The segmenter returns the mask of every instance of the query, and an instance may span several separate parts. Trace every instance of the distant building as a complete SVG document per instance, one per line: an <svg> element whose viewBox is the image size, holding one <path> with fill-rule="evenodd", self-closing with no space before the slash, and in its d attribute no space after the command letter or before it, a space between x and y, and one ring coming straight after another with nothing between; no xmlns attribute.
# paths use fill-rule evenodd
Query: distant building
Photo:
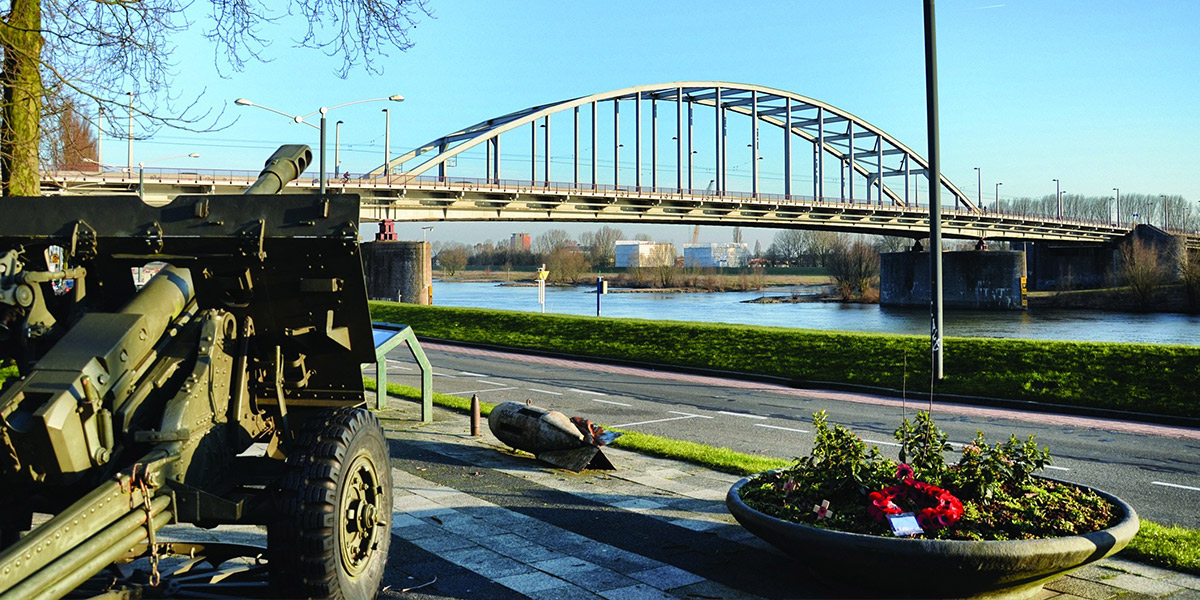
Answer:
<svg viewBox="0 0 1200 600"><path fill-rule="evenodd" d="M660 243L636 240L623 240L615 242L615 267L647 267L672 265L675 261L675 247L669 243Z"/></svg>
<svg viewBox="0 0 1200 600"><path fill-rule="evenodd" d="M714 243L710 244L685 244L684 249L684 267L713 267L717 268L732 267L742 267L747 266L749 259L749 251L747 243Z"/></svg>
<svg viewBox="0 0 1200 600"><path fill-rule="evenodd" d="M516 252L528 252L531 248L531 239L528 233L521 232L511 234L510 243L510 250Z"/></svg>

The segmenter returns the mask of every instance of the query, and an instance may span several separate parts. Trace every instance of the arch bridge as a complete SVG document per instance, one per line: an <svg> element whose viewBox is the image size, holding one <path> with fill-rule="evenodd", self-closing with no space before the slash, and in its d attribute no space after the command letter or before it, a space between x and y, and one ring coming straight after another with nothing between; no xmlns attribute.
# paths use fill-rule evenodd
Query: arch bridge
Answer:
<svg viewBox="0 0 1200 600"><path fill-rule="evenodd" d="M482 121L420 145L359 178L330 180L330 192L362 195L364 220L439 221L526 221L623 222L817 229L923 238L929 233L928 207L931 189L941 194L943 235L948 238L1037 241L1108 242L1126 235L1135 223L1080 221L1054 216L1003 214L976 204L944 175L933 186L925 159L883 130L842 109L795 93L761 86L711 81L686 81L630 87L527 108ZM148 197L232 190L246 178L212 173L147 174L143 185ZM50 174L43 186L71 193L109 193L130 188L138 179L129 173L59 174ZM316 179L294 182L291 188L317 188ZM1187 235L1189 246L1200 246L1200 236Z"/></svg>

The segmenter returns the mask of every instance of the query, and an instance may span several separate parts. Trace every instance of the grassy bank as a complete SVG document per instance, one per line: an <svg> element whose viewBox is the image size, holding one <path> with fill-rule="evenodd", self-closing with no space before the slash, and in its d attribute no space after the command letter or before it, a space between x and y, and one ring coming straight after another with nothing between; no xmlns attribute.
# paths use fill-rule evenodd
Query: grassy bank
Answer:
<svg viewBox="0 0 1200 600"><path fill-rule="evenodd" d="M737 475L747 475L789 465L792 461L784 459L745 454L728 449L616 429L624 434L613 445L622 449L678 460ZM1118 556L1183 572L1200 575L1200 530L1174 526L1165 526L1142 519L1140 532ZM464 413L469 412L469 399L434 392L433 398L434 404ZM389 395L420 402L420 391L416 388L390 383L387 387ZM486 416L495 405L481 401L481 413ZM375 380L363 378L368 389L376 390Z"/></svg>
<svg viewBox="0 0 1200 600"><path fill-rule="evenodd" d="M510 347L783 377L798 382L827 382L909 390L913 395L929 389L928 337L813 331L786 328L569 316L376 302L371 304L373 320L412 325L419 335ZM1068 342L963 338L947 338L945 348L945 379L939 386L939 393L976 396L1180 416L1196 416L1200 395L1200 347L1144 344Z"/></svg>

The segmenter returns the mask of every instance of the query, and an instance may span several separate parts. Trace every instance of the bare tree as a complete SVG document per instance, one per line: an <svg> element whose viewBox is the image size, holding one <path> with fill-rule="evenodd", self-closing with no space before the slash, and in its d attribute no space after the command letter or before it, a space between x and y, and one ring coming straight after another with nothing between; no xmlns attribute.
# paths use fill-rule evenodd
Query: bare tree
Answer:
<svg viewBox="0 0 1200 600"><path fill-rule="evenodd" d="M554 248L546 257L546 266L550 273L549 278L553 282L565 284L575 284L590 268L587 258L578 248L564 247Z"/></svg>
<svg viewBox="0 0 1200 600"><path fill-rule="evenodd" d="M575 246L576 244L565 230L559 229L551 229L538 236L533 243L533 248L536 253L547 256L556 249Z"/></svg>
<svg viewBox="0 0 1200 600"><path fill-rule="evenodd" d="M806 232L794 229L786 229L776 233L769 251L775 260L784 261L793 264L798 263L806 250Z"/></svg>
<svg viewBox="0 0 1200 600"><path fill-rule="evenodd" d="M438 264L447 276L453 276L467 265L469 255L469 251L465 245L458 243L449 244L436 255Z"/></svg>
<svg viewBox="0 0 1200 600"><path fill-rule="evenodd" d="M37 195L40 187L39 160L41 124L47 110L63 106L67 97L86 99L109 108L108 115L114 119L118 108L132 111L144 131L164 126L201 130L214 128L219 118L199 109L198 98L180 98L169 90L175 74L173 35L196 26L184 14L191 3L179 0L10 0L8 13L0 16L0 48L5 56L0 71L0 181L5 195ZM337 75L344 78L356 64L377 73L376 60L390 49L403 51L412 46L408 36L420 13L429 14L423 0L294 0L276 3L249 1L209 0L206 36L214 45L214 63L238 72L249 61L259 61L270 42L262 27L301 20L304 32L294 44L343 59Z"/></svg>
<svg viewBox="0 0 1200 600"><path fill-rule="evenodd" d="M868 244L859 239L849 244L839 243L830 254L827 266L843 299L848 301L856 295L862 297L868 296L879 275L880 258L878 252Z"/></svg>
<svg viewBox="0 0 1200 600"><path fill-rule="evenodd" d="M624 234L621 230L606 225L594 232L586 232L580 236L580 245L588 247L588 258L593 265L599 267L609 267L615 265L615 242L623 238Z"/></svg>
<svg viewBox="0 0 1200 600"><path fill-rule="evenodd" d="M1121 273L1121 279L1142 306L1147 306L1151 300L1156 289L1166 281L1167 272L1161 263L1158 251L1154 245L1135 237L1121 245L1120 249Z"/></svg>
<svg viewBox="0 0 1200 600"><path fill-rule="evenodd" d="M82 170L95 168L95 164L88 164L87 160L98 161L98 141L93 132L90 122L80 113L74 100L68 97L61 107L48 112L43 126L42 162L54 168Z"/></svg>

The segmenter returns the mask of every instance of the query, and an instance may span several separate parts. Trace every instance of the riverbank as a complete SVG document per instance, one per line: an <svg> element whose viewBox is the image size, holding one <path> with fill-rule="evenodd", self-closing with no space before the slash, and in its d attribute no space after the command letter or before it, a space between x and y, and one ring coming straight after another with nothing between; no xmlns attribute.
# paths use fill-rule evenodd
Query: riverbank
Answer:
<svg viewBox="0 0 1200 600"><path fill-rule="evenodd" d="M646 273L631 273L634 269L595 271L582 274L573 282L548 282L547 286L566 287L594 284L598 276L609 282L609 292L626 291L636 292L641 291L661 293L674 292L707 292L752 291L775 287L826 285L832 284L832 278L820 268L780 269L784 272L725 269L719 271L712 269L676 269L667 279L667 285ZM511 286L536 285L536 274L525 271L483 270L460 271L448 276L445 271L433 270L433 277L441 281L451 283L474 283L493 282Z"/></svg>
<svg viewBox="0 0 1200 600"><path fill-rule="evenodd" d="M409 324L422 336L489 345L684 368L695 368L770 377L801 386L840 387L886 393L928 391L920 382L930 381L927 336L816 331L773 327L592 317L373 302L371 308L374 320ZM936 395L947 399L1018 406L1032 410L1070 410L1098 415L1142 413L1141 418L1196 424L1195 407L1200 400L1200 346L1098 342L1075 342L949 337L945 343L945 374Z"/></svg>
<svg viewBox="0 0 1200 600"><path fill-rule="evenodd" d="M1139 298L1123 287L1087 290L1047 291L1029 291L1028 299L1030 308L1063 308L1119 312L1142 313L1155 312L1193 314L1200 313L1200 304L1196 298L1189 298L1184 283L1160 286L1146 299Z"/></svg>

